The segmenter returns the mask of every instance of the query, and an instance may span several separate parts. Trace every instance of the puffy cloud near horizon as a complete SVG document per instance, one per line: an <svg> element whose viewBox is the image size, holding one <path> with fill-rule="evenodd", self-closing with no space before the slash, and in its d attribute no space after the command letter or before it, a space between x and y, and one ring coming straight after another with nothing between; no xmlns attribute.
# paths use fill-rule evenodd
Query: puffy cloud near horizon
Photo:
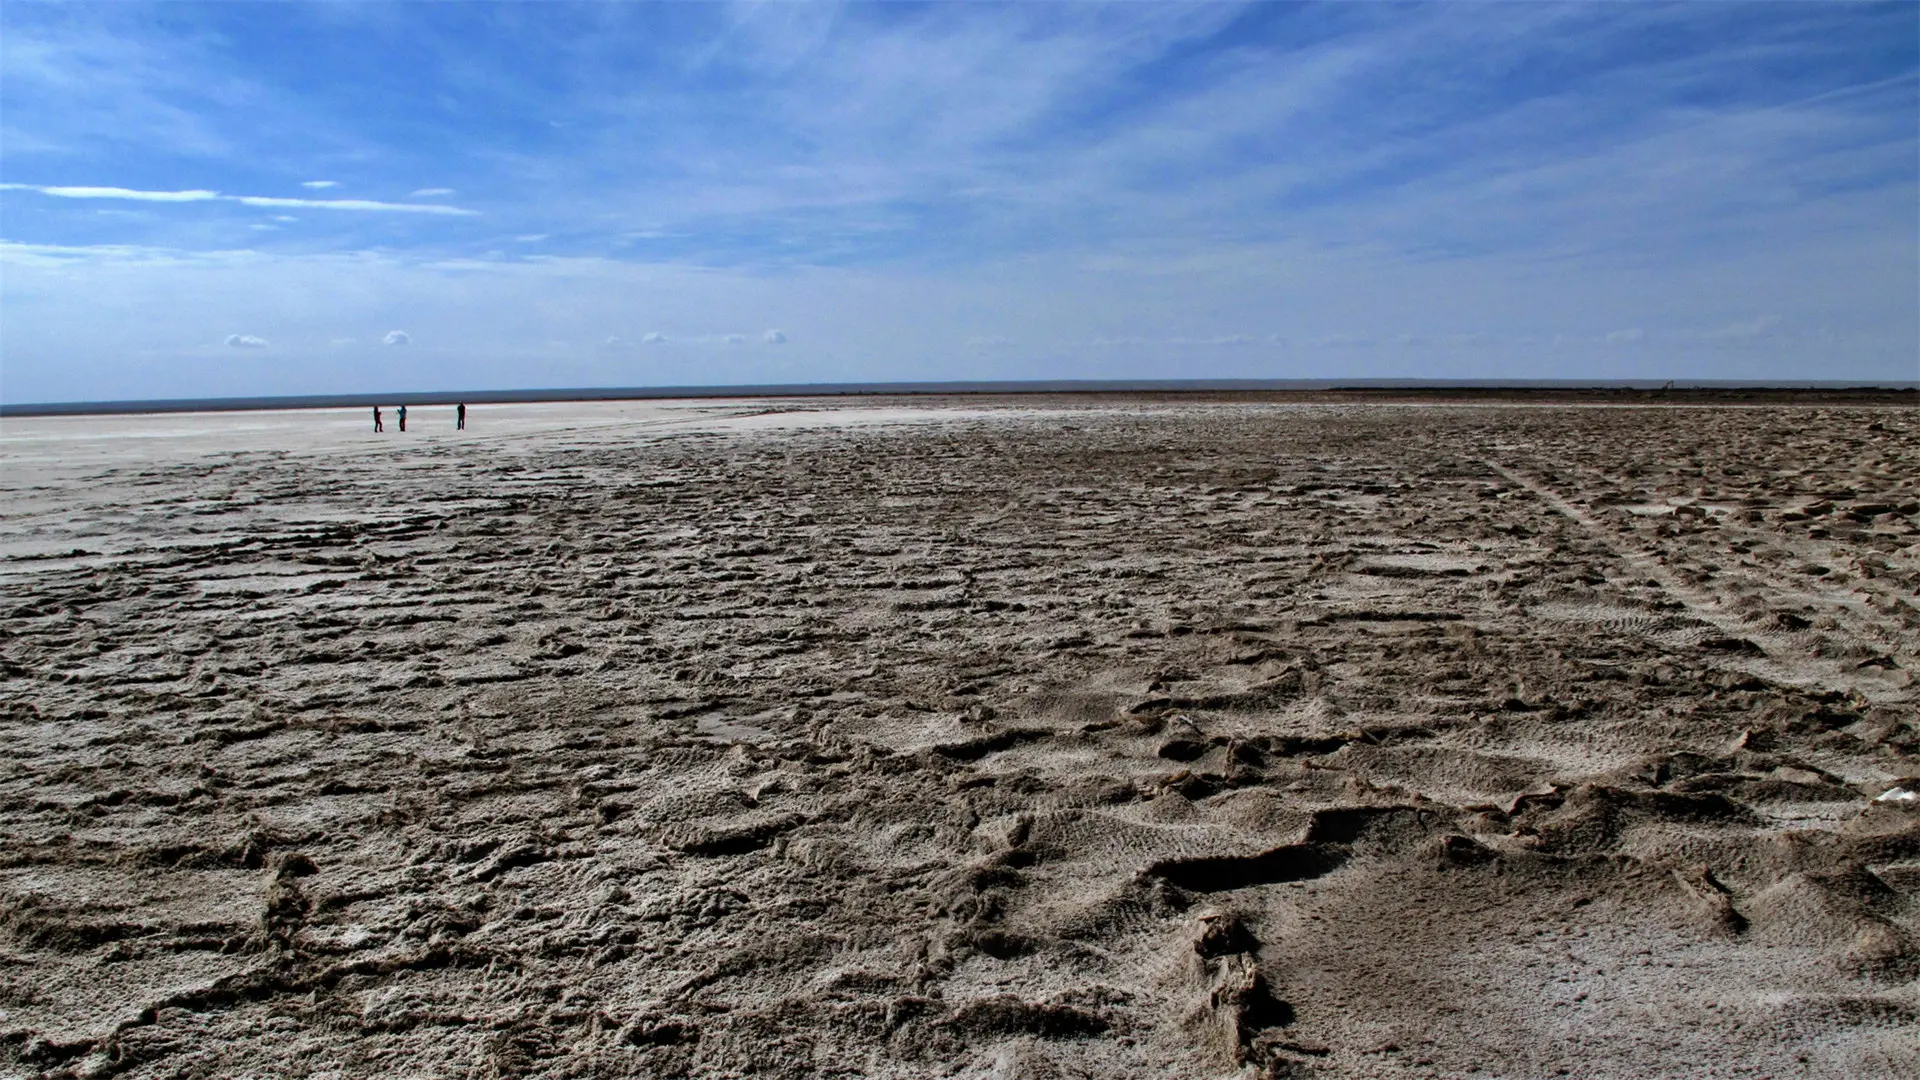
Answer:
<svg viewBox="0 0 1920 1080"><path fill-rule="evenodd" d="M1611 345L1636 344L1644 342L1646 338L1645 330L1638 328L1626 328L1609 332L1604 335L1604 341Z"/></svg>
<svg viewBox="0 0 1920 1080"><path fill-rule="evenodd" d="M383 344L390 346L403 346L409 344L411 340L410 336L405 330L391 330L383 336Z"/></svg>
<svg viewBox="0 0 1920 1080"><path fill-rule="evenodd" d="M662 345L667 344L669 340L665 334L658 332L649 332L642 337L641 343L648 345Z"/></svg>
<svg viewBox="0 0 1920 1080"><path fill-rule="evenodd" d="M269 343L266 339L252 335L230 334L225 338L225 343L228 347L253 349L269 347Z"/></svg>
<svg viewBox="0 0 1920 1080"><path fill-rule="evenodd" d="M788 343L788 337L784 331L777 329L767 329L762 336L763 343L776 345Z"/></svg>

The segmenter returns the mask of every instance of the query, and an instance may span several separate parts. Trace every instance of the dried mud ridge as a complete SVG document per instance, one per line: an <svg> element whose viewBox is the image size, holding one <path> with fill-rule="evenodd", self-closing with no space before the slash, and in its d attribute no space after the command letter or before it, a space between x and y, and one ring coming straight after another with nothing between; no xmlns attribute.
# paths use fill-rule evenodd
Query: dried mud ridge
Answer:
<svg viewBox="0 0 1920 1080"><path fill-rule="evenodd" d="M1901 1076L1920 1065L1920 803L1901 795L1920 746L1912 672L1920 661L1920 418L1913 410L1155 407L894 428L697 436L605 432L356 456L241 455L107 472L80 484L9 487L0 638L0 1071L8 1075L1075 1076Z"/></svg>

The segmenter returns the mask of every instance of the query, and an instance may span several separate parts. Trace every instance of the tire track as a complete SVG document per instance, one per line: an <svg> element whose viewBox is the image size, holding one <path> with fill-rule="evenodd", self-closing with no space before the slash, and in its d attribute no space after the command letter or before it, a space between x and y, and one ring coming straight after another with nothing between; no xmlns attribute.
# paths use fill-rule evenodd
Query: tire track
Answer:
<svg viewBox="0 0 1920 1080"><path fill-rule="evenodd" d="M1483 464L1515 486L1527 491L1601 541L1612 553L1685 606L1690 616L1719 630L1726 638L1752 641L1764 651L1766 657L1749 666L1734 662L1728 666L1784 684L1858 694L1872 701L1905 700L1911 695L1888 688L1845 663L1810 654L1782 635L1723 608L1717 596L1686 583L1660 556L1600 521L1553 488L1491 459L1480 459Z"/></svg>
<svg viewBox="0 0 1920 1080"><path fill-rule="evenodd" d="M1754 591L1780 595L1783 591L1803 593L1817 604L1820 616L1834 619L1855 642L1887 654L1910 671L1920 658L1914 651L1911 628L1895 613L1903 606L1919 606L1907 584L1912 578L1900 572L1915 569L1913 556L1840 541L1790 535L1778 527L1762 527L1733 514L1713 518L1714 533L1737 553L1744 542L1748 551L1762 547L1777 558L1799 562L1800 568L1783 565L1773 573L1790 575L1785 579L1771 574L1762 581L1758 572L1744 581ZM1633 486L1633 481L1584 463L1555 460L1552 467L1572 473L1606 491ZM1732 569L1723 552L1699 550L1703 536L1682 534L1689 571ZM1849 572L1847 589L1835 590L1832 583L1823 580L1830 567ZM1826 501L1818 496L1802 493L1801 500ZM1768 625L1761 632L1778 631L1780 627Z"/></svg>

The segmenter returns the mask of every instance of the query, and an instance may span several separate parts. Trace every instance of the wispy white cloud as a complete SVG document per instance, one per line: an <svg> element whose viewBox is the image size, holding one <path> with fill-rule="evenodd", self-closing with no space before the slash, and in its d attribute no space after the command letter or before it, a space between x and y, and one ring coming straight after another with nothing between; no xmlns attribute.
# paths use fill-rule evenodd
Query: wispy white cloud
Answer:
<svg viewBox="0 0 1920 1080"><path fill-rule="evenodd" d="M80 18L71 11L40 20L9 7L5 34L0 36L0 68L4 68L7 105L3 131L10 158L32 153L67 159L103 148L123 153L135 147L168 146L178 153L216 159L238 152L238 144L217 117L224 105L248 96L257 108L264 96L257 85L239 85L231 78L210 76L217 55L206 40L187 35L154 35L127 9L97 9Z"/></svg>
<svg viewBox="0 0 1920 1080"><path fill-rule="evenodd" d="M1130 347L1153 346L1180 348L1198 347L1205 348L1242 348L1261 344L1260 339L1245 334L1223 334L1225 335L1151 337L1135 335L1101 336L1093 339L1092 344L1097 347ZM1273 339L1269 338L1268 343L1272 345Z"/></svg>
<svg viewBox="0 0 1920 1080"><path fill-rule="evenodd" d="M318 190L331 188L339 186L339 182L331 180L312 180L302 182L301 186L310 189Z"/></svg>
<svg viewBox="0 0 1920 1080"><path fill-rule="evenodd" d="M412 213L455 216L478 216L478 211L437 204L394 203L378 201L349 199L331 200L245 196L222 196L222 198L252 207L281 208L306 208L334 210Z"/></svg>
<svg viewBox="0 0 1920 1080"><path fill-rule="evenodd" d="M1752 319L1729 323L1700 333L1701 338L1713 341L1750 341L1775 335L1781 332L1784 320L1777 314L1766 314Z"/></svg>
<svg viewBox="0 0 1920 1080"><path fill-rule="evenodd" d="M297 31L338 49L397 49L436 72L429 97L393 64L368 63L351 92L306 92L306 51L273 64L231 42L228 7L157 21L130 7L9 9L0 133L12 178L188 177L210 189L252 190L262 160L378 194L452 175L485 229L439 185L388 202L105 187L26 187L9 262L7 393L65 378L81 337L103 357L175 348L117 339L93 312L113 297L175 331L176 358L210 346L205 328L252 325L286 341L322 341L348 327L406 324L434 345L408 357L409 371L437 349L520 358L515 380L637 381L803 365L805 374L1313 374L1316 363L1347 371L1526 375L1551 347L1554 365L1621 375L1696 362L1743 370L1860 370L1911 377L1917 306L1914 5L973 5L808 7L751 4L675 11L617 4L598 12L592 34L565 20L517 19L511 32L463 7L426 21L404 4L368 16L391 24L380 42L335 9L290 8ZM735 348L727 330L771 323L793 329L787 348ZM638 320L650 321L673 347L641 351ZM376 96L406 120L405 136L363 103ZM303 227L274 233L249 222L298 213ZM601 367L564 368L563 341ZM87 332L55 333L55 312ZM611 329L629 345L593 349Z"/></svg>
<svg viewBox="0 0 1920 1080"><path fill-rule="evenodd" d="M3 183L0 188L6 190L29 190L56 197L79 199L112 199L171 203L212 201L222 199L221 193L205 190L153 191L104 186L42 186L14 183Z"/></svg>
<svg viewBox="0 0 1920 1080"><path fill-rule="evenodd" d="M669 343L669 338L664 333L658 332L648 332L641 338L641 343L647 345L664 345Z"/></svg>
<svg viewBox="0 0 1920 1080"><path fill-rule="evenodd" d="M49 196L73 199L103 199L171 203L206 202L229 202L256 208L305 208L335 210L410 213L457 216L478 216L476 211L440 204L399 203L352 199L318 199L229 195L214 191L197 189L174 191L143 190L109 186L54 186L8 183L0 185L4 189L33 191Z"/></svg>
<svg viewBox="0 0 1920 1080"><path fill-rule="evenodd" d="M1869 38L1910 36L1914 20L1884 7L1732 17L1715 5L1528 5L1487 9L1189 5L944 5L887 18L861 6L810 11L751 4L706 9L666 35L642 10L610 10L592 33L518 22L510 33L551 60L486 63L471 48L501 28L453 21L395 37L444 67L443 98L427 101L450 144L468 148L492 218L529 231L566 217L569 240L657 237L643 257L820 263L917 255L948 259L1164 239L1187 255L1216 249L1224 236L1286 233L1328 243L1371 242L1427 258L1519 251L1560 258L1760 243L1743 223L1766 211L1775 230L1859 229L1911 194L1913 71L1860 81L1847 57ZM221 52L218 32L166 30L132 18L81 34L70 20L22 19L8 43L9 76L48 93L86 93L139 103L143 146L173 146L162 113L238 155L254 101L271 102L277 123L295 99L327 122L280 126L346 140L365 125L346 99L281 92L272 71ZM533 150L508 133L568 116L560 141ZM368 146L415 175L433 167L399 144ZM305 32L342 35L355 22L317 14ZM50 133L52 109L9 110ZM565 67L564 90L543 78L546 62ZM452 195L439 186L414 189L411 199ZM661 59L636 76L635 55Z"/></svg>
<svg viewBox="0 0 1920 1080"><path fill-rule="evenodd" d="M230 347L252 349L268 347L270 343L265 339L254 335L232 334L225 337L225 344Z"/></svg>
<svg viewBox="0 0 1920 1080"><path fill-rule="evenodd" d="M1312 344L1323 349L1361 349L1375 347L1380 342L1372 335L1344 333L1324 334L1313 340Z"/></svg>
<svg viewBox="0 0 1920 1080"><path fill-rule="evenodd" d="M384 345L391 346L403 346L409 344L412 338L405 330L393 330L386 333L382 340Z"/></svg>

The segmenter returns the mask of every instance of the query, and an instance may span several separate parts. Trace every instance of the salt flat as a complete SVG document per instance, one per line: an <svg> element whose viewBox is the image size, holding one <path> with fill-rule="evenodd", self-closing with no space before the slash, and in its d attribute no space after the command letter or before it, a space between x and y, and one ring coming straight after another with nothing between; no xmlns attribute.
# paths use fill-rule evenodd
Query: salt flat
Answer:
<svg viewBox="0 0 1920 1080"><path fill-rule="evenodd" d="M466 433L438 406L375 436L366 410L5 420L0 437L0 1073L88 1075L1341 1076L1906 1076L1920 1069L1920 804L1900 797L1920 746L1920 414L1904 408L1389 406L1066 398L476 406Z"/></svg>
<svg viewBox="0 0 1920 1080"><path fill-rule="evenodd" d="M98 465L187 460L225 452L386 455L401 448L472 446L497 449L531 439L542 445L606 427L631 438L655 428L713 431L744 431L795 426L857 426L977 418L983 411L958 405L932 409L897 404L871 405L809 400L698 400L491 404L472 407L472 428L458 431L454 406L418 406L410 409L405 443L401 443L396 405L383 406L384 434L373 431L371 408L351 408L25 417L0 420L0 456L18 484L25 470L47 470L57 477L67 469ZM995 416L1034 411L1002 406Z"/></svg>

